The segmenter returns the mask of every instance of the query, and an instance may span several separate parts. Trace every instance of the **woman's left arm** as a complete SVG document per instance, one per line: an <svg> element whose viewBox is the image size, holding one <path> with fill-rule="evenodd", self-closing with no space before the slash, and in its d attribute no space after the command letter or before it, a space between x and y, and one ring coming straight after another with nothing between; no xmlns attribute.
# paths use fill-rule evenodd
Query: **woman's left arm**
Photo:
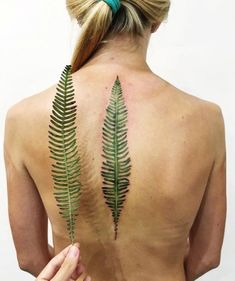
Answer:
<svg viewBox="0 0 235 281"><path fill-rule="evenodd" d="M48 223L48 219L40 196L34 182L23 163L23 159L21 159L18 135L20 129L19 114L16 106L8 110L5 122L4 149L4 157L7 181L8 199L8 209L10 224L17 255L18 262L21 269L30 273L36 277L42 270L51 258L49 251L47 233Z"/></svg>

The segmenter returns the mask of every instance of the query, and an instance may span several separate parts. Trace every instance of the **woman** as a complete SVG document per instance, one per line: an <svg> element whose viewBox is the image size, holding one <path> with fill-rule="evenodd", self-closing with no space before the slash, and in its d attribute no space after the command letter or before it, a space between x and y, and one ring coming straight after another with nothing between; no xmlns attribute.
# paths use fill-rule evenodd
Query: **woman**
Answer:
<svg viewBox="0 0 235 281"><path fill-rule="evenodd" d="M51 169L53 163L48 146L48 128L54 97L57 92L56 85L38 94L25 99L13 106L8 112L6 120L5 143L5 158L7 174L10 222L20 267L34 276L38 275L51 258L47 240L47 218L52 224L54 249L52 256L57 254L70 243L70 239L80 242L80 247L86 271L79 281L89 274L95 281L112 280L122 281L129 280L192 281L219 265L224 232L226 209L226 154L223 115L218 105L183 92L153 73L146 62L146 56L150 37L167 16L170 5L169 0L125 0L121 1L67 0L67 6L70 16L76 19L81 26L81 32L71 63L72 77L78 114L76 120L81 172L80 173L81 193L78 216L68 226L60 214L57 206L60 195L55 199ZM61 80L65 79L63 73Z"/></svg>

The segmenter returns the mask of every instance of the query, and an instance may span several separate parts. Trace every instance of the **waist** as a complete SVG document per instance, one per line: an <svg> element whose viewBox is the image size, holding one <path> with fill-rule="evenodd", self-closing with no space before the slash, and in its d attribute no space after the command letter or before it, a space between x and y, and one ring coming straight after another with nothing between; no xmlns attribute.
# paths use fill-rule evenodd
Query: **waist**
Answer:
<svg viewBox="0 0 235 281"><path fill-rule="evenodd" d="M130 242L120 240L116 241L106 241L98 240L89 242L89 238L80 239L80 248L82 259L82 264L86 267L86 272L76 281L83 281L86 275L87 274L91 276L92 280L99 281L148 281L186 281L183 263L185 254L184 245L180 244L176 245L158 245L155 241L151 241L148 239L142 239L142 241L137 241L133 238ZM66 246L66 243L62 246L61 242L54 237L55 247L57 249L55 254L61 250Z"/></svg>
<svg viewBox="0 0 235 281"><path fill-rule="evenodd" d="M91 276L92 280L99 281L155 281L186 281L186 278L185 273L183 268L184 267L179 265L178 267L172 268L169 267L167 270L159 270L155 269L154 271L150 271L149 268L142 268L138 267L133 272L130 268L127 272L122 269L118 271L116 270L112 270L107 272L102 268L97 267L96 270L90 271L92 270L86 269L86 271L75 281L83 281L87 275Z"/></svg>

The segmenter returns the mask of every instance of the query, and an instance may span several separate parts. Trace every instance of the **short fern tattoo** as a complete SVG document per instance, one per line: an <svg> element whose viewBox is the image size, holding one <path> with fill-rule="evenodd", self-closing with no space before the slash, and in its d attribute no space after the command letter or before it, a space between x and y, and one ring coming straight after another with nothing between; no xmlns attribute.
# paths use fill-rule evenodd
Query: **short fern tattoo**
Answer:
<svg viewBox="0 0 235 281"><path fill-rule="evenodd" d="M104 197L109 208L111 209L113 218L115 234L115 240L117 239L119 218L126 198L126 193L128 192L130 171L131 169L131 161L129 155L127 137L127 112L119 78L117 77L113 87L109 104L106 110L106 115L103 127L103 157L106 159L103 163L101 173L103 177L103 189Z"/></svg>
<svg viewBox="0 0 235 281"><path fill-rule="evenodd" d="M80 176L80 158L77 151L76 134L76 128L75 123L77 112L77 107L76 102L74 99L74 91L72 83L71 66L67 65L64 70L57 86L57 91L53 103L52 115L50 115L49 136L49 147L51 154L50 158L56 160L56 164L52 164L52 175L54 182L54 195L57 202L57 206L59 207L59 212L66 221L69 237L72 243L74 243L75 235L74 233L76 217L78 216L78 210L81 186L79 178Z"/></svg>

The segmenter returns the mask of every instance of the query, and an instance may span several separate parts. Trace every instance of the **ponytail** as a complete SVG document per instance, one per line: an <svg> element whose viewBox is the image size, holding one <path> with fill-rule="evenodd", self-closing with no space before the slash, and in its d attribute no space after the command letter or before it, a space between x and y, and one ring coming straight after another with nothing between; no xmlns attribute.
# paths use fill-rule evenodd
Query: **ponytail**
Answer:
<svg viewBox="0 0 235 281"><path fill-rule="evenodd" d="M68 10L69 8L70 15L74 17L75 15L78 21L81 26L81 32L72 57L71 66L71 73L75 72L82 67L93 54L97 49L107 32L112 21L112 11L110 7L106 3L102 1L97 2L89 0L89 1L84 0L78 1L75 0L71 1L69 0L67 6Z"/></svg>

